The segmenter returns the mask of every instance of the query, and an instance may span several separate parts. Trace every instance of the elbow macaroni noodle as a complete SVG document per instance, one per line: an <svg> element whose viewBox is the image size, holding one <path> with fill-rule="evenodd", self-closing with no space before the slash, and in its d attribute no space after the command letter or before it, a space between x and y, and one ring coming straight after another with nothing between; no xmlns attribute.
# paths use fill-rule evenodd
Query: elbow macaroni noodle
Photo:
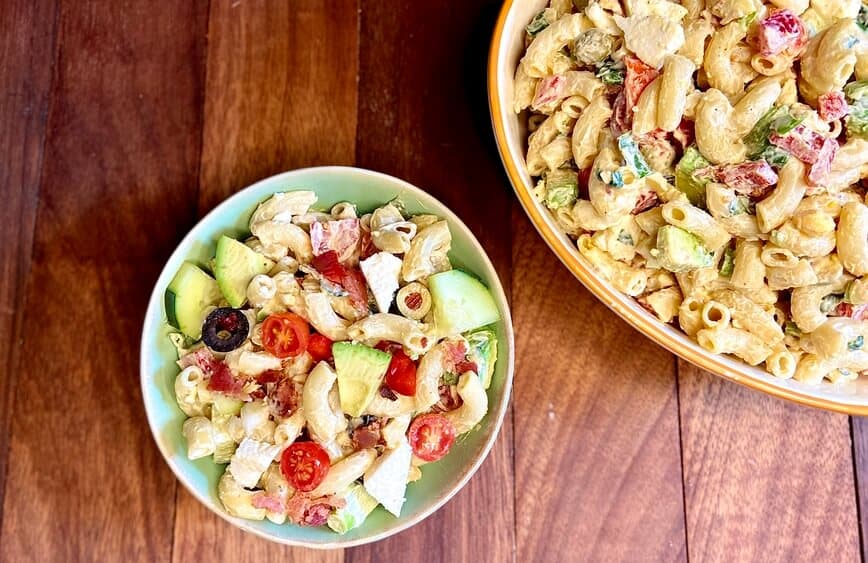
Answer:
<svg viewBox="0 0 868 563"><path fill-rule="evenodd" d="M528 28L527 49L516 73L516 113L528 110L528 123L542 122L529 139L527 162L530 174L539 178L534 194L576 244L579 254L613 287L633 297L662 322L674 323L709 351L733 355L778 377L808 383L849 381L868 370L863 332L868 306L868 196L864 180L868 175L868 82L868 42L865 31L866 7L856 0L743 0L718 2L649 0L628 3L626 14L617 3L591 0L583 10L558 1L536 18L549 26L540 31ZM557 20L546 21L557 3ZM582 92L575 86L581 76Z"/></svg>

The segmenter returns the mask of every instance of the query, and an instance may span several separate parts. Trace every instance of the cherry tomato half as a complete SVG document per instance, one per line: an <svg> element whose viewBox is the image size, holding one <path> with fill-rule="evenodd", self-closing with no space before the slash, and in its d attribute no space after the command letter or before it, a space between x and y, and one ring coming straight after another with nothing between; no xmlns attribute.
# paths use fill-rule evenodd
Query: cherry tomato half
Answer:
<svg viewBox="0 0 868 563"><path fill-rule="evenodd" d="M425 414L413 419L408 431L408 438L414 454L420 459L430 462L437 461L446 455L454 443L456 435L456 429L450 420L439 414Z"/></svg>
<svg viewBox="0 0 868 563"><path fill-rule="evenodd" d="M269 353L278 358L284 358L297 356L306 350L310 333L309 324L303 319L292 312L269 315L262 324L262 334L261 338L263 346Z"/></svg>
<svg viewBox="0 0 868 563"><path fill-rule="evenodd" d="M392 355L390 363L385 376L385 382L388 387L397 393L407 396L415 395L416 389L416 366L412 360L404 353L403 348L400 344L386 341L382 341L375 347Z"/></svg>
<svg viewBox="0 0 868 563"><path fill-rule="evenodd" d="M281 473L294 488L303 492L309 492L315 489L323 480L330 470L330 460L326 451L314 442L296 442L287 448L281 456L280 465Z"/></svg>
<svg viewBox="0 0 868 563"><path fill-rule="evenodd" d="M315 362L331 359L332 355L332 341L323 335L316 333L310 335L307 347L307 350Z"/></svg>

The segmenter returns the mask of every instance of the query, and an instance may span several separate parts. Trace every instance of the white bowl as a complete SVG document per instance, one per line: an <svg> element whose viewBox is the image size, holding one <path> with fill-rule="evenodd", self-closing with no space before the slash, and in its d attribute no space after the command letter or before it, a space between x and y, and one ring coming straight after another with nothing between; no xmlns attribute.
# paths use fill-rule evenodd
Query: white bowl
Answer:
<svg viewBox="0 0 868 563"><path fill-rule="evenodd" d="M270 177L240 191L220 204L199 222L181 242L168 261L155 285L145 317L141 346L141 384L147 420L159 449L178 479L201 503L235 526L275 542L317 548L342 548L376 541L401 531L421 521L448 501L468 482L487 456L498 434L508 405L512 382L514 349L512 326L507 300L495 270L484 250L466 225L444 205L427 193L397 178L363 169L333 166L296 170ZM226 514L217 494L217 486L223 467L214 463L210 457L189 461L181 428L186 417L176 404L173 386L178 370L176 363L177 355L167 336L172 330L167 323L163 304L165 289L185 259L205 264L213 256L215 243L221 234L239 235L246 234L249 217L258 204L275 193L299 189L313 190L319 196L318 206L328 207L341 201L352 201L364 210L372 209L398 197L410 213L433 213L447 220L452 236L451 260L479 277L488 286L501 314L501 320L493 324L499 343L495 373L488 391L489 411L476 430L461 437L446 457L425 467L422 479L408 485L405 502L400 517L393 517L380 506L360 526L344 535L338 535L323 527L307 527L241 519Z"/></svg>
<svg viewBox="0 0 868 563"><path fill-rule="evenodd" d="M629 297L621 293L597 274L591 264L581 256L575 245L558 227L550 214L531 194L532 182L525 163L525 152L527 131L524 121L512 111L513 78L516 67L524 51L524 28L534 15L548 5L547 0L506 0L496 24L488 62L488 92L492 124L502 160L518 198L535 227L549 246L569 270L599 299L635 328L665 348L698 366L720 376L776 396L807 405L850 414L868 415L868 377L840 385L825 382L814 387L794 380L783 380L731 357L711 354L674 327L663 324Z"/></svg>

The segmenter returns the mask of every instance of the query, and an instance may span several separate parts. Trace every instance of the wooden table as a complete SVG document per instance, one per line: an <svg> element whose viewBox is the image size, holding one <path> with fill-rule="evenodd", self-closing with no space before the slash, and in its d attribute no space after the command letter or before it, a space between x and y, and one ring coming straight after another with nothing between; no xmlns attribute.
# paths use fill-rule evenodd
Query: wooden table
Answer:
<svg viewBox="0 0 868 563"><path fill-rule="evenodd" d="M701 373L636 333L591 296L549 252L515 201L492 141L485 92L485 59L498 1L466 0L460 2L177 0L142 1L4 0L0 5L0 237L0 485L0 561L230 561L425 562L538 561L859 561L864 550L868 426L861 420L795 406ZM278 171L319 164L353 164L400 176L430 191L459 213L488 250L512 296L517 349L514 401L499 440L479 474L446 508L413 529L376 545L327 553L277 546L238 531L201 506L176 481L159 455L145 422L138 381L138 343L146 300L163 262L195 220L237 189Z"/></svg>

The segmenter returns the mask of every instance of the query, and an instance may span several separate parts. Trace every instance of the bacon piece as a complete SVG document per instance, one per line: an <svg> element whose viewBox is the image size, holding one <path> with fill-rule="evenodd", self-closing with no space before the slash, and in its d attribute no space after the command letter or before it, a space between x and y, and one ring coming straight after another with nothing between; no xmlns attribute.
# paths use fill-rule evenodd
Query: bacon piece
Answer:
<svg viewBox="0 0 868 563"><path fill-rule="evenodd" d="M356 450L365 449L373 447L379 443L381 439L381 428L382 424L381 420L377 419L366 425L361 425L352 431L352 439L353 445Z"/></svg>
<svg viewBox="0 0 868 563"><path fill-rule="evenodd" d="M297 492L287 501L286 510L287 517L292 523L309 526L317 526L325 524L332 509L344 507L346 503L345 500L333 495L323 497L313 498L307 493Z"/></svg>
<svg viewBox="0 0 868 563"><path fill-rule="evenodd" d="M769 136L769 141L773 144L785 150L803 162L811 164L817 161L820 150L822 148L825 137L803 125L799 125L791 131L784 135L780 135L774 132Z"/></svg>
<svg viewBox="0 0 868 563"><path fill-rule="evenodd" d="M251 500L252 505L257 508L262 508L274 513L285 513L286 507L283 502L279 497L268 495L264 493L254 495Z"/></svg>
<svg viewBox="0 0 868 563"><path fill-rule="evenodd" d="M626 68L626 75L623 88L619 91L613 104L613 113L610 126L615 138L631 129L633 117L633 109L645 88L659 75L659 71L643 62L639 58L632 55L628 55L623 58Z"/></svg>
<svg viewBox="0 0 868 563"><path fill-rule="evenodd" d="M468 371L471 371L478 374L478 367L475 362L463 360L455 364L455 373L460 375Z"/></svg>
<svg viewBox="0 0 868 563"><path fill-rule="evenodd" d="M653 191L642 191L636 205L631 212L633 216L653 208L660 204L659 196Z"/></svg>
<svg viewBox="0 0 868 563"><path fill-rule="evenodd" d="M380 251L373 243L370 228L360 224L360 230L361 232L359 245L360 249L360 260L364 260Z"/></svg>
<svg viewBox="0 0 868 563"><path fill-rule="evenodd" d="M431 408L435 412L446 412L457 409L464 402L457 393L456 387L451 385L439 385L438 390L440 400Z"/></svg>
<svg viewBox="0 0 868 563"><path fill-rule="evenodd" d="M693 174L695 178L705 179L725 184L738 193L754 198L761 198L768 194L772 186L778 182L778 175L764 159L756 161L748 161L738 164L732 165L710 166L695 170Z"/></svg>
<svg viewBox="0 0 868 563"><path fill-rule="evenodd" d="M238 396L242 394L244 382L233 375L226 364L221 361L217 361L213 366L212 374L208 384L208 390L219 392L232 396Z"/></svg>
<svg viewBox="0 0 868 563"><path fill-rule="evenodd" d="M849 107L842 91L831 91L818 96L818 111L820 118L824 121L829 122L834 121L843 117L849 113Z"/></svg>
<svg viewBox="0 0 868 563"><path fill-rule="evenodd" d="M462 341L447 341L444 345L447 354L446 361L447 365L454 369L454 366L463 361L467 353L467 349L465 343Z"/></svg>
<svg viewBox="0 0 868 563"><path fill-rule="evenodd" d="M203 347L188 353L179 359L177 362L181 370L194 365L200 368L207 376L211 375L212 366L216 359L208 348L203 346Z"/></svg>
<svg viewBox="0 0 868 563"><path fill-rule="evenodd" d="M394 391L387 386L386 385L382 385L379 390L380 396L387 399L395 402L398 398Z"/></svg>
<svg viewBox="0 0 868 563"><path fill-rule="evenodd" d="M793 54L798 54L807 42L807 33L804 25L800 18L787 8L775 12L760 22L758 34L758 44L760 53L765 56L771 56L781 53L786 50Z"/></svg>
<svg viewBox="0 0 868 563"><path fill-rule="evenodd" d="M537 85L534 98L531 107L535 110L547 109L546 106L552 106L565 96L566 78L561 75L554 75L543 78Z"/></svg>
<svg viewBox="0 0 868 563"><path fill-rule="evenodd" d="M255 377L257 383L264 385L268 383L275 383L281 380L284 376L283 372L278 370L268 370L261 373Z"/></svg>
<svg viewBox="0 0 868 563"><path fill-rule="evenodd" d="M269 404L272 408L274 414L280 417L287 417L298 408L300 401L300 394L294 382L290 379L286 378L271 386L269 397Z"/></svg>
<svg viewBox="0 0 868 563"><path fill-rule="evenodd" d="M341 264L336 251L330 250L313 257L311 264L326 280L339 285L348 292L354 307L359 311L366 312L368 308L367 289L364 276L358 268L351 268Z"/></svg>
<svg viewBox="0 0 868 563"><path fill-rule="evenodd" d="M640 59L632 55L628 55L623 58L626 68L626 74L624 88L626 95L627 109L630 110L635 106L645 88L659 75L659 71L653 67L645 63Z"/></svg>
<svg viewBox="0 0 868 563"><path fill-rule="evenodd" d="M862 321L863 320L868 320L868 305L861 305L855 306L848 303L840 303L831 316L846 317L856 320Z"/></svg>
<svg viewBox="0 0 868 563"><path fill-rule="evenodd" d="M809 183L815 186L821 185L826 179L831 171L831 165L837 153L839 147L838 143L835 139L825 138L818 154L817 159L811 166L808 175L808 179Z"/></svg>
<svg viewBox="0 0 868 563"><path fill-rule="evenodd" d="M682 154L686 148L692 144L695 137L695 126L694 122L686 119L682 119L679 125L673 133L673 137L676 142L678 142L681 148Z"/></svg>
<svg viewBox="0 0 868 563"><path fill-rule="evenodd" d="M200 368L208 380L207 389L238 397L242 393L244 382L234 376L224 362L214 357L208 347L203 347L186 355L178 360L178 364L182 369L194 365Z"/></svg>
<svg viewBox="0 0 868 563"><path fill-rule="evenodd" d="M720 167L715 175L717 180L732 188L737 192L752 197L760 197L768 192L767 188L777 183L779 177L765 160L743 162L739 164Z"/></svg>
<svg viewBox="0 0 868 563"><path fill-rule="evenodd" d="M311 224L310 231L311 243L314 255L320 255L330 251L335 251L339 262L343 263L352 264L358 261L359 244L361 236L360 222L357 218L322 222L315 222Z"/></svg>
<svg viewBox="0 0 868 563"><path fill-rule="evenodd" d="M614 137L618 137L625 132L630 130L632 122L632 112L628 110L626 94L625 90L621 89L614 100L612 117L610 123L610 128Z"/></svg>
<svg viewBox="0 0 868 563"><path fill-rule="evenodd" d="M329 505L321 503L310 506L306 512L300 524L307 526L320 526L326 524L327 521L332 509Z"/></svg>

